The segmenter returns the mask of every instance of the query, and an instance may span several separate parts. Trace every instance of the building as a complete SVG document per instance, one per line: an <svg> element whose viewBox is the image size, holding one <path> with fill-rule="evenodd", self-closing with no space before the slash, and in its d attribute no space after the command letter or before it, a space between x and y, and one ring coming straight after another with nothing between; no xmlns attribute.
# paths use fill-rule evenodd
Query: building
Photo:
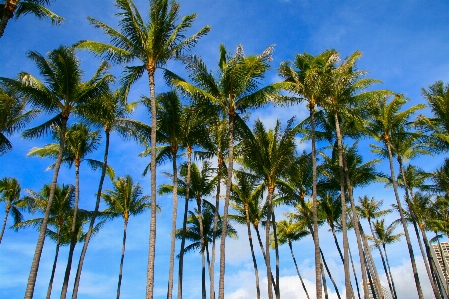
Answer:
<svg viewBox="0 0 449 299"><path fill-rule="evenodd" d="M383 294L383 298L386 299L390 299L392 298L389 291L383 286L381 285L382 292ZM374 299L375 297L373 296L371 286L369 282L368 283L368 291L369 299ZM363 288L362 289L363 291Z"/></svg>
<svg viewBox="0 0 449 299"><path fill-rule="evenodd" d="M438 244L431 244L431 252L432 258L435 264L439 280L442 286L445 290L449 291L449 242L441 242ZM444 298L448 299L447 294L443 294Z"/></svg>

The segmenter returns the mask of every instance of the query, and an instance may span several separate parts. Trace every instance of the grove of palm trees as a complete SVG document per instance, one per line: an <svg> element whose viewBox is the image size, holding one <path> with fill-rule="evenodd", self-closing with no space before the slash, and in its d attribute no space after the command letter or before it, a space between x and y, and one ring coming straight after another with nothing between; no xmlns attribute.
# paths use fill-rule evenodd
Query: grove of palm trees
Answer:
<svg viewBox="0 0 449 299"><path fill-rule="evenodd" d="M432 249L449 240L449 35L448 2L388 2L362 1L321 2L289 0L260 1L154 0L75 1L0 0L0 215L3 220L0 238L0 298L133 298L272 299L289 298L326 299L449 298L448 279L439 274L440 263L432 256Z"/></svg>

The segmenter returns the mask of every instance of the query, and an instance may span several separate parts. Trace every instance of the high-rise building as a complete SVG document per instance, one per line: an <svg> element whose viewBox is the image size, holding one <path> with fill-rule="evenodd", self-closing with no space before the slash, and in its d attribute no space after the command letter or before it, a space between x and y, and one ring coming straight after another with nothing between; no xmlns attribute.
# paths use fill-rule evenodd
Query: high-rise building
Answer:
<svg viewBox="0 0 449 299"><path fill-rule="evenodd" d="M383 294L383 298L386 299L390 299L392 298L389 291L383 286L381 284L381 290ZM370 299L374 299L375 298L373 294L372 295L372 291L370 283L368 281L368 294ZM362 289L363 291L363 288Z"/></svg>
<svg viewBox="0 0 449 299"><path fill-rule="evenodd" d="M438 244L432 244L431 248L431 252L433 260L436 266L438 278L441 283L442 287L446 290L443 295L444 299L448 299L447 294L449 290L449 251L449 242L441 242Z"/></svg>

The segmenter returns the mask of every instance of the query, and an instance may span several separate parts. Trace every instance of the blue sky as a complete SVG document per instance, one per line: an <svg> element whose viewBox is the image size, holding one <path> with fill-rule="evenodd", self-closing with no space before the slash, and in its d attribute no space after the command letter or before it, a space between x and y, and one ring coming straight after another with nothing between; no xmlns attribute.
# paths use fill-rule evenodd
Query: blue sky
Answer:
<svg viewBox="0 0 449 299"><path fill-rule="evenodd" d="M410 105L424 102L419 90L439 80L449 83L449 1L331 1L257 0L181 1L181 16L193 13L199 14L191 33L206 25L211 25L212 31L198 43L192 52L200 55L211 70L216 70L219 45L223 43L231 54L240 42L248 54L259 54L270 45L275 44L272 67L266 74L265 84L278 81L277 68L282 61L293 59L296 52L316 54L333 47L344 57L360 49L364 54L358 65L369 72L368 77L384 81L376 87L390 89L410 98ZM15 77L21 71L38 74L33 62L26 58L26 51L33 50L43 54L61 45L70 45L82 39L108 41L101 31L92 27L85 18L89 15L116 28L118 20L114 15L117 11L112 1L64 1L60 0L52 3L51 9L67 19L60 27L51 27L49 23L27 15L9 22L4 35L0 40L0 77ZM122 236L122 219L117 219L108 223L89 245L81 281L79 298L110 298L115 295L119 267ZM31 229L15 232L8 229L0 246L0 298L19 298L23 296L38 233ZM145 291L149 228L149 212L130 219L122 285L122 298L143 298ZM34 146L42 146L53 141L48 137L35 140L24 140L17 134L11 138L14 150L0 157L0 177L17 177L24 189L40 190L44 184L51 181L52 171L45 171L51 160L26 157L26 153ZM227 240L226 299L254 299L254 276L245 227L236 226L240 235L239 240ZM168 273L170 222L172 209L170 196L162 196L157 199L163 211L158 215L155 288L156 298L165 298ZM140 176L148 160L136 157L143 149L112 134L110 161L119 176L130 174L142 185L145 194L150 194L149 177ZM400 298L417 298L405 243L401 242L390 246L388 252ZM288 248L284 246L281 250L281 293L283 298L303 298ZM192 252L185 257L185 298L199 298L201 290L201 255ZM269 129L278 117L284 122L294 115L299 122L308 114L302 105L285 108L267 106L251 113L251 122L259 116ZM314 293L313 246L309 237L293 245L300 269L310 293ZM44 247L35 292L36 299L45 296L54 255L54 243L47 240ZM322 248L341 291L344 284L342 267L327 228L320 229ZM93 209L99 174L81 166L81 208ZM368 188L356 190L356 196L369 195L385 201L385 207L394 202L392 190L378 184ZM61 289L68 248L61 249L53 290L53 298L58 298ZM87 79L101 61L88 53L80 52L79 56ZM148 82L144 76L132 89L129 101L139 100L140 95L149 95ZM442 164L443 156L421 158L415 162L428 171L433 171ZM415 251L426 298L430 298L430 289L417 247ZM58 183L74 184L74 169L62 167ZM361 141L361 149L366 161L374 158L367 148L371 140ZM135 0L143 17L147 18L148 0ZM178 62L169 62L166 67L185 76L183 66ZM256 248L262 284L266 283L262 256ZM133 116L143 121L149 121L146 111L141 106ZM168 90L159 73L156 83L156 92L163 92ZM171 170L168 164L158 168L158 183L167 182L161 172ZM117 65L110 70L118 79L122 70ZM383 273L377 252L373 251L380 273ZM101 160L103 147L91 156ZM46 120L45 115L32 122L36 125ZM78 245L75 254L75 265L82 246ZM386 171L386 163L380 163L379 170ZM0 207L0 219L4 218L4 208ZM299 148L309 149L309 144L300 144ZM266 287L262 287L262 296L266 299ZM110 182L106 182L105 188L111 188ZM277 210L279 215L288 208ZM396 216L392 215L387 221L393 221ZM353 254L357 248L352 241ZM336 298L331 287L331 298Z"/></svg>

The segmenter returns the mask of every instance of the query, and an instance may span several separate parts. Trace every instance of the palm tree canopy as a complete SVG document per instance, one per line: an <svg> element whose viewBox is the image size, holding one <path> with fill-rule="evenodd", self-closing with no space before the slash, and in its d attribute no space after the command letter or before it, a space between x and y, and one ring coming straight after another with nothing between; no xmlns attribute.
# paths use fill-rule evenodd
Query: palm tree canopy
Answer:
<svg viewBox="0 0 449 299"><path fill-rule="evenodd" d="M0 202L5 203L7 212L11 210L13 217L15 223L22 221L23 217L20 211L20 209L22 206L20 198L21 188L20 183L14 178L10 178L6 177L0 180Z"/></svg>
<svg viewBox="0 0 449 299"><path fill-rule="evenodd" d="M359 204L356 208L358 215L362 218L368 219L370 221L375 218L378 218L387 214L391 212L391 209L381 210L382 203L383 205L383 200L376 201L374 197L370 198L366 195L362 197L359 197Z"/></svg>
<svg viewBox="0 0 449 299"><path fill-rule="evenodd" d="M276 222L277 234L279 245L296 241L310 234L310 231L301 226L299 222L294 222L291 218L287 220L283 220ZM274 248L274 242L272 242L271 247Z"/></svg>
<svg viewBox="0 0 449 299"><path fill-rule="evenodd" d="M375 235L374 238L384 246L388 244L394 243L399 241L401 236L403 235L403 233L395 234L394 235L394 231L398 223L393 223L387 226L385 226L385 219L378 220L376 219L373 223L374 231Z"/></svg>

